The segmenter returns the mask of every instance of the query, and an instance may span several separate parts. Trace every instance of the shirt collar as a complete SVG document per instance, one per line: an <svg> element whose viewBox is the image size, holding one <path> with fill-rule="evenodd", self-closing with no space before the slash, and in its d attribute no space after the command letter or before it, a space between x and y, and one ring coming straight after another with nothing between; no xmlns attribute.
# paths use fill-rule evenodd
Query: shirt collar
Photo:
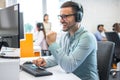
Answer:
<svg viewBox="0 0 120 80"><path fill-rule="evenodd" d="M84 27L79 24L78 27L79 25L79 29L75 32L73 36L70 37L76 38L78 34L79 35L80 35L84 32L87 31ZM67 34L69 38L70 36L69 32L68 31Z"/></svg>

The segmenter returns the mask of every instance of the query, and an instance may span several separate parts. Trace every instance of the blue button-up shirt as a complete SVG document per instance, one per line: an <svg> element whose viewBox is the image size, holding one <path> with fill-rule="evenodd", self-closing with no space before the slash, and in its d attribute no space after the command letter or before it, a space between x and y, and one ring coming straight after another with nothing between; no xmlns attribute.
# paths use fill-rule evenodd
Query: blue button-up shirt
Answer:
<svg viewBox="0 0 120 80"><path fill-rule="evenodd" d="M97 43L95 38L93 34L88 32L84 27L80 27L75 33L73 36L70 36L70 35L68 32L63 35L60 37L60 41L59 44L55 42L50 45L49 46L49 50L51 51L52 55L51 57L46 60L47 64L47 66L45 67L53 66L57 64L59 64L67 73L71 72L78 76L79 77L83 80L100 80L98 79L97 64L97 58L96 54L97 50Z"/></svg>
<svg viewBox="0 0 120 80"><path fill-rule="evenodd" d="M97 41L102 41L104 37L105 38L105 36L103 36L101 32L97 31L98 32L94 33L95 37L96 37Z"/></svg>

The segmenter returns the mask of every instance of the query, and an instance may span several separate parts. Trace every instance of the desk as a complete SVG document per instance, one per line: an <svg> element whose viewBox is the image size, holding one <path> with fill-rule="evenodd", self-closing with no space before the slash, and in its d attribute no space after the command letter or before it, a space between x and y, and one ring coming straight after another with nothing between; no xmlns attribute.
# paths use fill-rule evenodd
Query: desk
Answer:
<svg viewBox="0 0 120 80"><path fill-rule="evenodd" d="M49 76L36 77L32 76L32 75L21 70L20 71L20 80L82 80L73 74L71 73L68 74L64 72L66 71L62 70L63 69L59 66L53 66L55 67L48 68L46 69L54 74ZM33 57L35 58L21 58L20 60L20 64L22 64L24 62L29 60L30 61L37 58L38 57Z"/></svg>
<svg viewBox="0 0 120 80"><path fill-rule="evenodd" d="M0 58L0 80L19 80L19 61L21 60L17 59L12 59L4 58Z"/></svg>

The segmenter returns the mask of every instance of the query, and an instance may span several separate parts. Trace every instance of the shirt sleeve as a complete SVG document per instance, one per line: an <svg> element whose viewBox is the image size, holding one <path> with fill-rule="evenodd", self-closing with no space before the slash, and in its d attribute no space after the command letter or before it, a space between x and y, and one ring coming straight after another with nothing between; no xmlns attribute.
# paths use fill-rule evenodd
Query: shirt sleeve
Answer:
<svg viewBox="0 0 120 80"><path fill-rule="evenodd" d="M51 67L57 65L57 63L54 57L52 55L48 57L45 59L45 60L47 64L45 67Z"/></svg>
<svg viewBox="0 0 120 80"><path fill-rule="evenodd" d="M49 49L52 53L52 54L54 57L57 63L67 72L72 72L79 66L80 66L90 53L93 51L95 43L94 45L94 43L95 37L94 40L91 36L91 33L90 35L89 34L85 35L81 38L80 37L80 41L78 38L77 45L76 44L74 50L71 50L68 55L66 52L62 49L64 48L59 47L61 46L56 43L56 42L50 45L49 48Z"/></svg>

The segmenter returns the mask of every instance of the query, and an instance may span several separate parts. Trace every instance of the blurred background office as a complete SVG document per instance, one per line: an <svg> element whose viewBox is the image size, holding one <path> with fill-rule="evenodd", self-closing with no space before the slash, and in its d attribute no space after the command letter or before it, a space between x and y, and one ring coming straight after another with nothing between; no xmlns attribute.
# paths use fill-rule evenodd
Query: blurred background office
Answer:
<svg viewBox="0 0 120 80"><path fill-rule="evenodd" d="M43 20L43 16L45 13L49 14L49 22L51 22L52 26L51 30L55 31L59 33L61 30L61 26L60 28L61 24L59 22L57 15L59 15L59 8L62 3L66 1L70 1L68 0L54 0L54 5L51 5L51 0L0 0L0 6L1 6L0 8L6 7L17 3L20 3L20 11L23 12L24 16L24 26L25 28L26 24L30 24L26 26L30 26L27 28L26 29L30 28L28 29L32 29L28 31L32 33L34 28L31 27L35 27L35 23L38 22L42 22ZM96 26L101 23L104 24L105 27L107 31L112 31L112 27L111 26L116 22L120 23L120 17L119 19L120 13L120 9L119 11L120 5L120 0L98 0L100 1L92 0L86 0L88 1L82 0L72 0L78 2L78 3L81 2L84 7L83 6L84 10L84 13L82 23L83 25L87 26L86 28L90 31L94 33L95 31L96 33Z"/></svg>
<svg viewBox="0 0 120 80"><path fill-rule="evenodd" d="M52 25L50 21L49 23L49 15L48 14L44 14L43 19L43 23L45 30L46 33L50 32L51 30Z"/></svg>
<svg viewBox="0 0 120 80"><path fill-rule="evenodd" d="M103 24L99 24L97 27L97 30L94 34L98 42L99 41L107 41L107 39L105 35L106 30L105 29Z"/></svg>
<svg viewBox="0 0 120 80"><path fill-rule="evenodd" d="M120 23L114 23L112 27L112 30L118 33L118 34L120 38Z"/></svg>
<svg viewBox="0 0 120 80"><path fill-rule="evenodd" d="M46 40L46 36L45 29L42 23L38 22L40 23L36 23L36 28L33 34L34 34L33 39L34 37L34 44L33 42L34 46L40 46L42 50L48 50L48 46Z"/></svg>

